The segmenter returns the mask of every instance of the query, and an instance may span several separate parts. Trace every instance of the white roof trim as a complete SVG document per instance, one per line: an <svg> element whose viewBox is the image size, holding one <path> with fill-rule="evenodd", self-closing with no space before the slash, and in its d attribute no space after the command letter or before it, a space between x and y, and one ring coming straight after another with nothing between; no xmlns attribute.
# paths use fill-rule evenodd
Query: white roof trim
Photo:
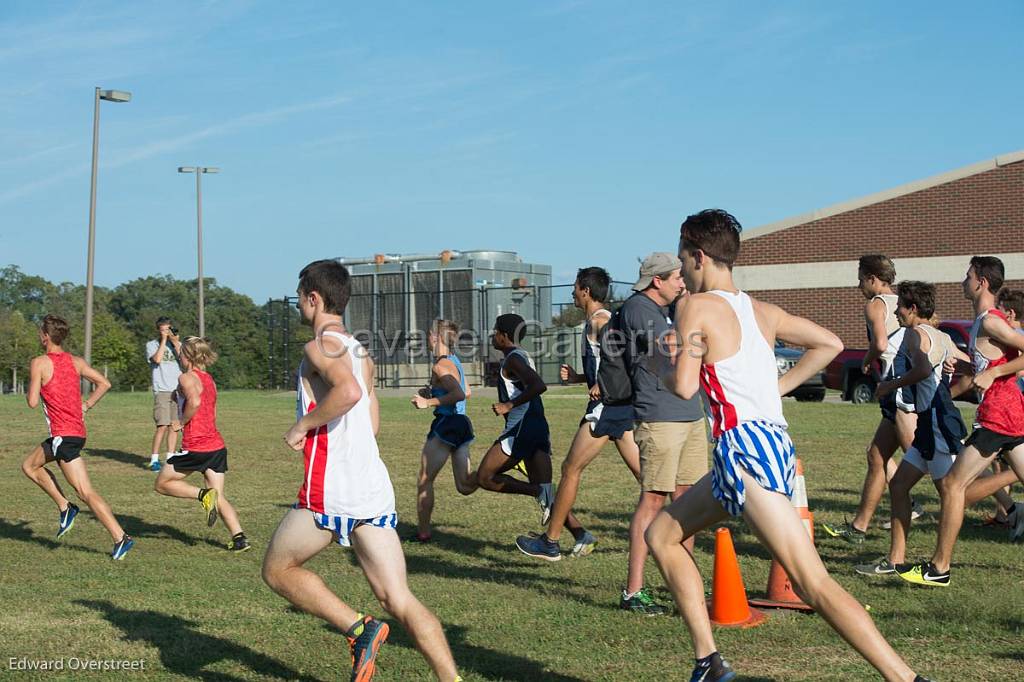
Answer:
<svg viewBox="0 0 1024 682"><path fill-rule="evenodd" d="M764 236L779 231L843 213L891 199L909 194L995 169L999 167L1024 161L1024 150L1019 150L927 178L915 181L873 194L839 203L748 230L744 230L741 234L742 241Z"/></svg>

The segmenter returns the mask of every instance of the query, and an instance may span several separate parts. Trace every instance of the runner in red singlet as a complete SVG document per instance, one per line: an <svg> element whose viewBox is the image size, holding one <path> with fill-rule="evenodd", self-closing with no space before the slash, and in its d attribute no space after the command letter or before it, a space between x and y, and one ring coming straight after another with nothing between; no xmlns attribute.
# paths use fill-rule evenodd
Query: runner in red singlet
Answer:
<svg viewBox="0 0 1024 682"><path fill-rule="evenodd" d="M58 316L48 315L43 319L39 332L40 342L46 353L33 359L30 366L30 382L27 398L28 406L34 408L42 401L50 436L34 449L22 465L22 472L47 493L57 505L60 513L57 537L63 537L72 527L80 509L65 497L55 478L45 465L55 461L78 496L93 512L110 534L115 543L110 557L119 561L134 545L133 539L125 534L105 500L93 489L80 453L86 441L85 413L97 404L110 387L109 381L82 359L64 351L62 345L69 331L67 322ZM81 381L83 377L95 387L88 400L82 402Z"/></svg>

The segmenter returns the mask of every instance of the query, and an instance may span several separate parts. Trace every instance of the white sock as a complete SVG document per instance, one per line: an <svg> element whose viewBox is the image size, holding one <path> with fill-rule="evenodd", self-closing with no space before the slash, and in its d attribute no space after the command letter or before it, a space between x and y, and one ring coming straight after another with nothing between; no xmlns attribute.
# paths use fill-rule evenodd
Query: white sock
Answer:
<svg viewBox="0 0 1024 682"><path fill-rule="evenodd" d="M150 461L151 463L155 462L159 462L159 454L157 453L152 453Z"/></svg>

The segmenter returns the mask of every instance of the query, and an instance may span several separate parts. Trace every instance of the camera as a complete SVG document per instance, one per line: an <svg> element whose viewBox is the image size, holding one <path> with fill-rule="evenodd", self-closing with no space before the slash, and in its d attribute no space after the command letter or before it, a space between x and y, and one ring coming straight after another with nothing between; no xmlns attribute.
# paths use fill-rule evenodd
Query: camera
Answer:
<svg viewBox="0 0 1024 682"><path fill-rule="evenodd" d="M175 336L178 336L179 332L177 328L172 326L170 329L171 334Z"/></svg>

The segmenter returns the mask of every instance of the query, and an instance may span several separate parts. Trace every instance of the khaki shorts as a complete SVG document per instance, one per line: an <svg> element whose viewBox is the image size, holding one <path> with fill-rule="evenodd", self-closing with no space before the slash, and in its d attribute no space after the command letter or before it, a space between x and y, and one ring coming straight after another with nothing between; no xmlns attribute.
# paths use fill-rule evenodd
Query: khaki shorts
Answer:
<svg viewBox="0 0 1024 682"><path fill-rule="evenodd" d="M154 392L154 403L153 418L156 426L165 426L170 425L177 416L177 406L175 402L172 398L173 392Z"/></svg>
<svg viewBox="0 0 1024 682"><path fill-rule="evenodd" d="M690 422L637 422L634 429L634 438L639 448L642 492L672 493L678 485L692 485L708 472L708 444L704 419Z"/></svg>

